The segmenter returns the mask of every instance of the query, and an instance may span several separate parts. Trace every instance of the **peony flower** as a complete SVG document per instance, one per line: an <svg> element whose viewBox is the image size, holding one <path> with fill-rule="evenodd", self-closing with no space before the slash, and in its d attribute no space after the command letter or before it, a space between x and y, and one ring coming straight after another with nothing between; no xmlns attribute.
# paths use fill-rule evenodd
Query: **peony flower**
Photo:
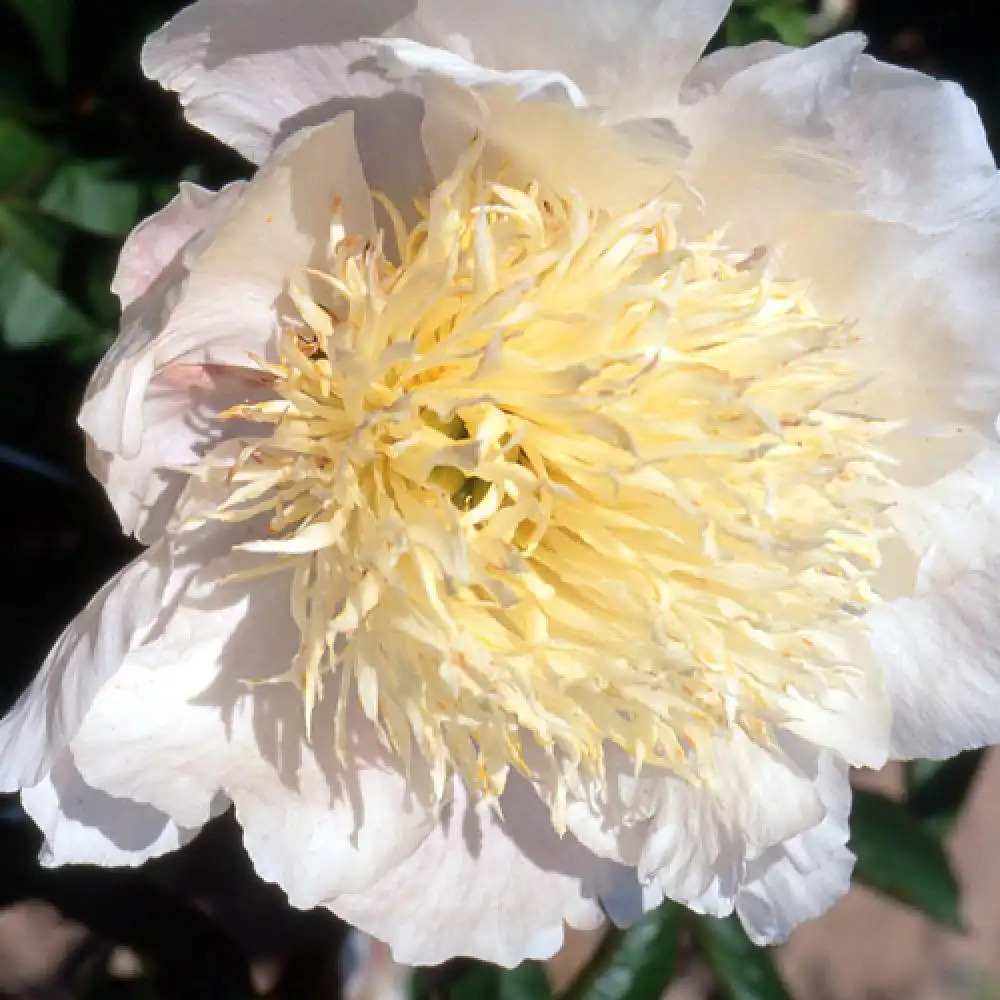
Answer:
<svg viewBox="0 0 1000 1000"><path fill-rule="evenodd" d="M212 192L190 185L127 239L114 285L124 307L121 337L95 373L81 415L91 462L126 528L149 545L72 623L0 730L0 774L45 833L45 863L135 864L179 846L232 804L256 870L301 907L326 906L415 964L468 954L506 965L553 954L567 925L626 924L667 897L715 916L736 912L755 942L775 942L831 905L849 886L848 769L916 755L941 757L1000 737L1000 533L997 529L999 357L994 346L1000 189L977 112L957 87L871 60L854 34L798 51L768 42L698 58L729 7L723 0L380 0L362 6L334 0L199 0L148 40L146 72L179 94L189 118L261 165L252 180Z"/></svg>

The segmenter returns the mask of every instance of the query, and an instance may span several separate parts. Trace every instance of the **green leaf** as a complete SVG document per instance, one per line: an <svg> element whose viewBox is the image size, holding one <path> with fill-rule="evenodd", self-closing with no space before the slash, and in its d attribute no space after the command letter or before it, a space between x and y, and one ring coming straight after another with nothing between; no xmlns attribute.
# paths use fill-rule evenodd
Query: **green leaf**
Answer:
<svg viewBox="0 0 1000 1000"><path fill-rule="evenodd" d="M507 970L479 962L456 981L447 992L451 1000L551 1000L552 994L544 966L541 962L526 961L514 969Z"/></svg>
<svg viewBox="0 0 1000 1000"><path fill-rule="evenodd" d="M961 928L958 884L939 841L924 829L903 806L872 793L855 791L851 821L851 847L858 859L854 876L869 886L921 911L935 921L953 929Z"/></svg>
<svg viewBox="0 0 1000 1000"><path fill-rule="evenodd" d="M945 761L915 760L906 765L907 810L919 819L923 828L940 837L950 831L958 817L974 781L985 758L985 751L980 749L967 751Z"/></svg>
<svg viewBox="0 0 1000 1000"><path fill-rule="evenodd" d="M0 120L0 197L7 199L11 197L29 197L41 190L51 177L59 161L60 153L55 146L24 125L12 120Z"/></svg>
<svg viewBox="0 0 1000 1000"><path fill-rule="evenodd" d="M748 939L739 922L735 917L722 920L700 916L695 921L697 942L712 971L717 985L729 1000L790 1000L789 995L772 961L770 951L756 946Z"/></svg>
<svg viewBox="0 0 1000 1000"><path fill-rule="evenodd" d="M789 45L800 46L807 44L810 39L808 15L802 0L737 0L725 24L725 36L728 45L743 45L766 39L779 41Z"/></svg>
<svg viewBox="0 0 1000 1000"><path fill-rule="evenodd" d="M114 161L79 161L62 166L57 172L40 200L40 206L57 217L89 232L101 235L119 237L126 235L138 221L143 199L142 187L138 181L123 179L120 175L120 165Z"/></svg>
<svg viewBox="0 0 1000 1000"><path fill-rule="evenodd" d="M64 251L72 233L66 223L38 210L28 202L23 205L7 204L0 205L0 241L27 267L48 284L57 285Z"/></svg>
<svg viewBox="0 0 1000 1000"><path fill-rule="evenodd" d="M576 981L571 985L563 1000L659 1000L672 980L675 969L681 908L668 901L626 931L609 930L596 952Z"/></svg>
<svg viewBox="0 0 1000 1000"><path fill-rule="evenodd" d="M57 291L30 270L8 250L0 250L0 330L4 344L15 349L31 348L62 342L74 342L76 348L84 353L93 353L84 349L88 344L96 345L101 341L102 333L96 326Z"/></svg>
<svg viewBox="0 0 1000 1000"><path fill-rule="evenodd" d="M42 63L51 81L60 87L65 86L68 80L68 59L69 33L72 10L72 0L9 0L10 4L20 15L29 28L38 48Z"/></svg>

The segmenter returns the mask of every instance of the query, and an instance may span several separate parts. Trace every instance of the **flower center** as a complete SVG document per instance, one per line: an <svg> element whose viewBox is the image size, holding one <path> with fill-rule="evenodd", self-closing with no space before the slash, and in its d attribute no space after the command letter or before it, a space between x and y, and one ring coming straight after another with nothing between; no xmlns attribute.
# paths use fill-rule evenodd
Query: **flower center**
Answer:
<svg viewBox="0 0 1000 1000"><path fill-rule="evenodd" d="M802 284L772 277L760 255L726 249L716 234L685 242L677 231L678 208L664 197L618 217L588 206L574 193L510 187L485 177L475 148L434 193L410 231L390 204L400 262L345 235L335 220L329 265L290 290L298 313L285 333L281 363L262 365L273 379L274 400L234 408L231 415L268 426L227 472L230 494L214 516L226 520L267 517L271 538L246 546L265 560L255 572L287 570L301 643L288 677L301 687L309 717L325 684L335 684L341 719L355 697L384 740L408 761L417 753L431 764L439 790L453 771L483 796L499 795L511 766L540 781L548 768L600 775L607 744L693 780L711 763L711 743L735 725L764 743L790 695L820 701L855 677L840 634L870 602L882 535L880 445L891 426L835 407L858 382L848 328L815 314Z"/></svg>

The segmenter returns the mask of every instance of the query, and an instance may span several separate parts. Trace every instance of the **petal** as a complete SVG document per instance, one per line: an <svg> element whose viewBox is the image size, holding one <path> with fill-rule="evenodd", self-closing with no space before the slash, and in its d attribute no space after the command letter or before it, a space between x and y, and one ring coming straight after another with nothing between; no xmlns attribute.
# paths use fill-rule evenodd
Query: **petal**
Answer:
<svg viewBox="0 0 1000 1000"><path fill-rule="evenodd" d="M684 77L696 63L727 12L731 0L587 0L548 0L544 5L527 0L507 0L502 5L486 0L420 0L415 14L398 34L435 44L443 44L480 65L501 70L555 70L577 83L592 103L607 107L615 120L669 108L676 100Z"/></svg>
<svg viewBox="0 0 1000 1000"><path fill-rule="evenodd" d="M45 836L40 861L47 866L84 863L107 866L136 865L176 849L191 840L197 831L180 828L162 813L150 807L125 799L118 799L89 787L83 780L68 754L63 753L46 777L36 785L21 792L21 800L25 809Z"/></svg>
<svg viewBox="0 0 1000 1000"><path fill-rule="evenodd" d="M830 117L838 147L845 149L863 177L862 197L865 211L885 220L898 222L932 233L951 229L965 220L994 213L1000 205L1000 181L979 112L958 84L938 81L922 73L891 66L866 56L859 61L848 97L835 108Z"/></svg>
<svg viewBox="0 0 1000 1000"><path fill-rule="evenodd" d="M829 749L851 766L881 768L888 758L892 710L881 669L871 658L866 637L853 630L844 637L848 642L850 661L857 667L857 675L851 678L845 686L829 688L821 703L792 691L786 693L779 702L782 728L806 740L814 746Z"/></svg>
<svg viewBox="0 0 1000 1000"><path fill-rule="evenodd" d="M205 823L221 794L233 801L250 856L260 876L281 885L295 906L309 907L343 892L362 890L417 847L434 822L413 783L402 774L402 763L378 744L371 726L350 715L346 760L337 759L332 698L321 700L315 708L311 737L305 731L302 695L288 682L266 683L286 672L299 640L289 609L289 580L281 573L248 584L222 581L234 565L223 559L207 567L155 638L128 656L115 677L102 688L69 749L86 783L114 796L152 805L186 828Z"/></svg>
<svg viewBox="0 0 1000 1000"><path fill-rule="evenodd" d="M683 175L704 199L704 224L711 228L726 226L727 239L735 246L773 246L792 223L806 212L859 208L860 178L835 145L827 118L830 109L844 99L864 42L860 35L842 35L804 50L790 49L775 58L757 60L728 78L690 90L672 118L692 147ZM753 59L767 49L752 48L746 58Z"/></svg>
<svg viewBox="0 0 1000 1000"><path fill-rule="evenodd" d="M677 202L695 204L689 192L676 182L675 172L682 162L686 146L668 124L644 122L604 126L595 112L576 109L560 103L519 101L510 91L489 91L475 95L442 81L426 86L427 104L423 125L423 141L433 175L439 181L450 175L475 135L482 139L487 168L499 171L514 184L536 181L560 192L576 192L590 205L615 214L631 211L668 189Z"/></svg>
<svg viewBox="0 0 1000 1000"><path fill-rule="evenodd" d="M824 913L848 890L855 861L853 853L845 847L840 847L819 866L807 872L799 872L790 858L777 850L760 864L767 866L740 890L737 907L739 917L750 939L757 945L774 944L784 941L795 927Z"/></svg>
<svg viewBox="0 0 1000 1000"><path fill-rule="evenodd" d="M981 570L965 573L940 590L917 598L900 598L870 611L867 617L874 654L882 667L893 708L891 751L893 757L948 757L964 749L1000 741L1000 715L995 708L1000 701L1000 559L987 561Z"/></svg>
<svg viewBox="0 0 1000 1000"><path fill-rule="evenodd" d="M288 0L279 6L268 0L202 0L188 7L146 41L141 60L144 72L167 88L178 92L189 121L218 137L255 162L262 163L277 143L298 129L327 121L345 108L342 97L374 98L397 89L377 72L362 37L383 35L414 7L408 0L368 0L364 5L340 0Z"/></svg>
<svg viewBox="0 0 1000 1000"><path fill-rule="evenodd" d="M279 139L302 127L323 121L347 107L360 107L397 89L375 67L361 38L397 37L449 50L463 61L498 71L551 70L576 82L594 102L611 107L616 118L672 105L682 81L716 31L729 6L729 0L621 0L613 5L599 0L553 0L543 5L517 0L498 5L484 0L379 0L360 5L340 0L292 0L278 7L268 0L199 0L149 39L142 54L145 73L179 94L189 120L261 163Z"/></svg>
<svg viewBox="0 0 1000 1000"><path fill-rule="evenodd" d="M176 259L186 244L206 231L211 232L223 220L242 193L246 183L237 180L215 192L182 180L178 193L166 207L143 221L129 234L123 246L111 287L112 292L118 296L124 309L146 293Z"/></svg>
<svg viewBox="0 0 1000 1000"><path fill-rule="evenodd" d="M782 744L766 749L752 742L741 730L734 730L730 738L717 746L715 758L699 786L661 768L646 766L635 778L635 764L621 752L607 754L608 787L587 800L577 799L567 811L567 822L572 833L593 852L636 866L645 891L646 909L668 896L695 910L723 917L732 911L746 860L821 823L827 809L815 784L815 751L803 753L799 739L782 733Z"/></svg>
<svg viewBox="0 0 1000 1000"><path fill-rule="evenodd" d="M62 634L32 683L0 723L0 789L10 792L42 781L79 727L100 687L119 667L128 650L136 648L163 612L163 601L171 576L171 554L163 544L153 546L106 584Z"/></svg>
<svg viewBox="0 0 1000 1000"><path fill-rule="evenodd" d="M326 254L332 207L338 199L343 202L346 228L355 235L370 236L374 230L371 202L354 143L351 117L347 115L326 126L296 134L255 177L216 228L187 244L159 280L125 312L122 332L92 377L79 420L100 456L91 461L98 473L109 474L111 455L133 461L146 449L135 469L139 475L171 464L157 445L177 435L190 439L192 431L178 427L177 416L190 421L183 391L156 412L147 414L150 384L165 368L177 364L252 367L251 354L272 354L279 323L279 309L288 279L302 267L320 263ZM144 498L157 496L156 483L132 482L129 492ZM165 412L171 415L161 434L146 438L147 419L154 422ZM126 498L120 501L125 521L135 520ZM159 387L168 390L172 384L169 375Z"/></svg>
<svg viewBox="0 0 1000 1000"><path fill-rule="evenodd" d="M957 85L878 62L860 54L865 40L858 34L843 34L801 51L767 42L718 52L706 58L690 75L683 90L682 128L695 145L695 160L707 167L695 186L714 203L723 162L732 185L728 197L734 206L742 199L754 216L817 202L817 186L808 182L819 161L826 161L830 192L865 214L933 234L952 229L964 221L993 214L1000 203L1000 183L978 111ZM780 176L785 190L774 182Z"/></svg>
<svg viewBox="0 0 1000 1000"><path fill-rule="evenodd" d="M977 453L964 465L923 487L901 491L897 503L887 512L893 526L919 561L913 591L914 596L928 595L954 582L965 572L984 569L990 561L1000 558L1000 445L990 444Z"/></svg>
<svg viewBox="0 0 1000 1000"><path fill-rule="evenodd" d="M520 98L546 98L557 101L564 100L575 107L585 107L587 98L573 80L558 71L526 69L498 70L480 65L446 49L424 44L409 38L368 39L369 44L378 57L379 63L389 75L401 79L413 76L441 77L463 88L507 88Z"/></svg>
<svg viewBox="0 0 1000 1000"><path fill-rule="evenodd" d="M147 544L159 538L189 477L183 470L193 465L220 441L247 431L247 424L220 416L228 407L260 397L266 384L259 372L243 367L175 363L166 366L153 376L148 384L142 412L143 433L138 452L130 458L119 452L101 450L88 440L88 469L104 486L124 530Z"/></svg>
<svg viewBox="0 0 1000 1000"><path fill-rule="evenodd" d="M812 278L811 299L822 313L855 322L864 355L857 358L862 370L878 374L865 398L875 412L911 420L911 430L926 435L952 434L956 425L973 424L985 435L995 437L994 425L1000 393L1000 351L997 347L992 303L1000 293L1000 279L995 264L1000 248L1000 219L976 221L939 236L924 235L904 226L880 222L853 213L825 211L803 217L781 235L779 255L783 272ZM915 442L914 459L924 460L930 441ZM946 441L947 456L954 462L955 445Z"/></svg>
<svg viewBox="0 0 1000 1000"><path fill-rule="evenodd" d="M545 959L555 953L563 943L563 924L592 929L602 921L597 895L615 881L635 882L633 873L592 856L569 835L560 839L552 828L548 810L523 778L511 776L497 807L471 803L459 782L454 784L454 798L421 848L365 892L341 896L328 903L335 913L368 933L388 942L397 961L414 965L436 964L457 956L470 956L512 968L526 958Z"/></svg>
<svg viewBox="0 0 1000 1000"><path fill-rule="evenodd" d="M748 862L737 898L737 912L751 939L758 944L776 943L785 939L794 926L819 915L831 906L848 890L855 856L847 849L851 795L846 766L831 753L819 752L799 740L784 738L783 745L813 782L825 810L823 818L813 827L780 844L776 844Z"/></svg>

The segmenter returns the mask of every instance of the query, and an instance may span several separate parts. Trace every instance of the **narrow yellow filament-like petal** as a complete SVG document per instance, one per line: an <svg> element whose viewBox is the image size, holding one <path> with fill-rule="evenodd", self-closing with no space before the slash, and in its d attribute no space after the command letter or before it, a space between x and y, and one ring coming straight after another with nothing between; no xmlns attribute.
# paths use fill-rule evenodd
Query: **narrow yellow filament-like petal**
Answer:
<svg viewBox="0 0 1000 1000"><path fill-rule="evenodd" d="M354 697L389 746L429 762L441 788L451 770L484 796L499 795L511 766L541 781L568 770L600 777L606 743L693 780L710 764L712 742L734 725L765 742L789 692L817 700L853 676L838 632L871 602L882 534L880 444L891 426L836 407L861 377L851 364L850 329L815 314L802 285L771 276L762 252L732 252L714 235L686 242L677 234L677 207L664 197L620 217L587 207L576 194L511 187L485 178L475 148L434 192L421 222L410 231L390 205L400 260L344 237L336 219L329 266L290 288L299 317L288 327L280 363L262 365L273 379L275 399L234 408L231 415L265 425L231 468L204 473L224 477L230 492L213 516L225 520L268 519L269 537L245 547L291 576L290 601L302 641L290 673L312 715L326 679L335 681L341 716Z"/></svg>

